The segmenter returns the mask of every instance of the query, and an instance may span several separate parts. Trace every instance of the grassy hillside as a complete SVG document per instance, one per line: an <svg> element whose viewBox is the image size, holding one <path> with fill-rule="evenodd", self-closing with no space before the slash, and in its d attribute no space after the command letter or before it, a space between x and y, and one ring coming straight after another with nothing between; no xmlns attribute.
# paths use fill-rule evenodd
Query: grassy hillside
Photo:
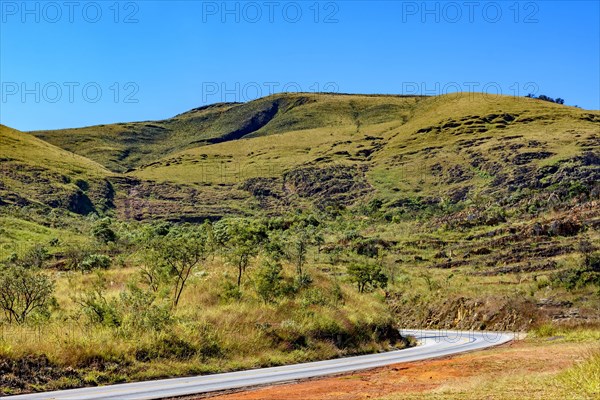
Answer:
<svg viewBox="0 0 600 400"><path fill-rule="evenodd" d="M223 103L191 110L168 120L99 126L69 130L33 132L38 137L92 159L114 171L130 171L114 177L116 212L122 217L135 219L162 218L194 221L234 214L249 215L264 212L276 214L294 207L306 208L349 205L376 198L388 206L401 209L453 204L467 200L508 202L514 205L532 195L542 201L590 191L599 178L597 170L600 113L529 98L463 93L434 97L415 97L301 93L273 95L243 104Z"/></svg>
<svg viewBox="0 0 600 400"><path fill-rule="evenodd" d="M166 120L104 125L73 129L31 132L36 136L51 143L97 161L112 170L122 172L157 160L168 154L190 148L227 141L311 128L336 127L342 125L358 126L362 123L375 123L380 121L399 120L406 118L407 100L391 97L333 96L310 94L290 94L271 96L247 103L222 103L195 109ZM416 98L411 98L407 103L414 103Z"/></svg>
<svg viewBox="0 0 600 400"><path fill-rule="evenodd" d="M12 204L22 206L30 204L49 206L53 208L60 208L84 214L99 208L110 207L112 189L106 178L111 173L99 164L86 158L54 146L31 135L0 125L0 205L8 205Z"/></svg>
<svg viewBox="0 0 600 400"><path fill-rule="evenodd" d="M568 210L569 204L596 199L600 191L600 112L583 110L536 99L469 93L458 93L439 97L415 97L326 94L279 94L242 104L217 104L192 110L165 121L118 124L61 131L35 132L38 136L71 150L81 152L112 170L136 169L111 175L95 162L49 147L58 161L71 160L91 165L80 169L84 175L108 176L108 183L90 178L92 200L124 219L163 219L192 222L232 215L278 215L294 209L317 210L358 209L372 203L388 221L411 217L426 218L441 214L446 224L466 226L505 221L511 214L537 218L548 209ZM23 195L54 207L65 207L62 192L42 185L23 185L10 178L16 169L12 168L4 186L14 196ZM54 186L72 188L77 178L65 173L54 177ZM37 173L23 172L21 181L35 181ZM70 170L64 165L57 164L51 171ZM21 152L6 148L11 158ZM123 151L126 157L114 156ZM39 146L50 146L38 140Z"/></svg>
<svg viewBox="0 0 600 400"><path fill-rule="evenodd" d="M600 113L573 108L533 99L464 93L430 98L416 98L334 95L313 95L312 100L283 113L242 141L232 140L182 151L143 166L127 175L143 180L151 180L162 186L161 195L166 200L174 193L207 193L226 188L237 197L237 207L232 204L229 210L265 210L272 212L294 206L338 204L349 205L362 198L378 198L390 205L454 203L468 199L488 197L505 199L507 194L526 196L528 190L541 191L547 198L552 192L589 191L598 179L598 154ZM205 202L195 201L202 204L200 214L218 215L221 202L214 207ZM266 97L273 102L303 97L299 95ZM566 175L576 179L564 180Z"/></svg>
<svg viewBox="0 0 600 400"><path fill-rule="evenodd" d="M600 113L568 107L534 99L462 93L429 99L422 103L414 117L391 135L388 144L375 156L371 177L381 192L389 195L394 192L418 193L422 196L461 197L466 198L469 193L488 193L526 186L550 186L554 174L568 162L578 162L575 158L594 153L584 164L594 164L600 142ZM593 183L593 176L586 180Z"/></svg>

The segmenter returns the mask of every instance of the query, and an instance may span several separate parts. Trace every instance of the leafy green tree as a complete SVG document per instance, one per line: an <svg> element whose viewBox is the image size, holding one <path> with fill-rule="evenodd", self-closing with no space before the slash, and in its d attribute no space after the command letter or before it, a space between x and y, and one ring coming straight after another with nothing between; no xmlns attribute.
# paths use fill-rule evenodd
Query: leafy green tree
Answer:
<svg viewBox="0 0 600 400"><path fill-rule="evenodd" d="M362 293L366 290L379 287L384 288L387 284L388 278L382 271L382 267L374 262L364 261L365 262L352 263L346 268L351 282L356 283L360 293Z"/></svg>
<svg viewBox="0 0 600 400"><path fill-rule="evenodd" d="M255 285L257 293L265 303L271 302L281 293L281 282L283 278L281 274L282 270L282 266L278 262L266 261L258 270L255 276Z"/></svg>
<svg viewBox="0 0 600 400"><path fill-rule="evenodd" d="M19 324L24 323L29 315L36 311L46 311L52 299L52 294L54 290L54 283L38 269L28 268L21 266L11 266L0 269L0 307L4 312L9 323L15 322Z"/></svg>
<svg viewBox="0 0 600 400"><path fill-rule="evenodd" d="M215 240L220 246L227 261L237 269L237 287L240 288L242 277L249 265L251 261L258 253L261 245L267 237L266 228L259 221L242 218L235 218L221 221L215 225L214 234Z"/></svg>
<svg viewBox="0 0 600 400"><path fill-rule="evenodd" d="M264 249L266 256L272 260L279 262L286 257L286 239L280 230L274 230L269 232L268 237L264 244Z"/></svg>
<svg viewBox="0 0 600 400"><path fill-rule="evenodd" d="M322 238L313 225L299 224L286 232L286 240L287 244L286 253L286 258L295 264L297 276L300 277L304 274L303 270L310 247L322 242Z"/></svg>
<svg viewBox="0 0 600 400"><path fill-rule="evenodd" d="M166 279L172 288L172 304L175 308L180 301L181 295L190 276L193 271L207 256L207 239L206 232L202 230L189 230L182 229L178 230L171 230L168 235L156 239L152 241L150 247L153 252L152 257L155 264L149 271L153 271L155 279ZM155 281L154 284L158 285L159 283Z"/></svg>

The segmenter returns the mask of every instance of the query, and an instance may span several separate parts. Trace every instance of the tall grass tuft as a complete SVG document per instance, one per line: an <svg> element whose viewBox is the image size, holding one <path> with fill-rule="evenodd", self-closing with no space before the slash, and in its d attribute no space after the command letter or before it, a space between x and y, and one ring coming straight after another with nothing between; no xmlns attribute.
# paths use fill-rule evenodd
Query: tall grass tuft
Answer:
<svg viewBox="0 0 600 400"><path fill-rule="evenodd" d="M566 386L575 393L586 398L600 398L600 348L593 349L583 362L577 364L560 375L559 382Z"/></svg>

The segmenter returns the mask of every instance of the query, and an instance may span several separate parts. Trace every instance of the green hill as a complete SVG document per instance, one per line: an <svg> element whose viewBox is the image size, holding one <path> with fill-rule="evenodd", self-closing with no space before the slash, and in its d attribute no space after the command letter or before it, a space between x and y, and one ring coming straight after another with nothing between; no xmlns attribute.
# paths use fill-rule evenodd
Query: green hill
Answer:
<svg viewBox="0 0 600 400"><path fill-rule="evenodd" d="M346 96L324 96L307 105L297 107L285 115L290 130L281 132L282 120L274 120L253 134L253 138L240 142L235 140L190 149L170 155L130 173L141 180L197 186L200 192L212 187L239 189L252 193L253 207L270 209L308 202L323 205L334 203L348 205L362 197L377 197L388 203L423 201L427 203L456 202L473 196L488 195L504 198L507 191L534 189L569 191L564 185L581 184L588 190L598 179L596 163L600 114L532 99L464 94L431 98L413 98ZM298 126L302 119L320 123L320 127ZM575 179L564 180L565 173Z"/></svg>
<svg viewBox="0 0 600 400"><path fill-rule="evenodd" d="M168 120L99 126L66 130L33 132L37 137L91 159L114 171L128 171L113 179L117 189L117 209L120 215L131 218L160 218L198 220L232 214L248 214L262 210L271 213L294 207L352 205L359 199L378 198L389 205L456 203L470 198L485 196L506 200L509 192L516 203L530 190L563 196L574 190L590 191L598 178L597 166L600 113L528 98L465 93L434 97L416 97L301 93L274 95L246 103L221 103L192 110Z"/></svg>
<svg viewBox="0 0 600 400"><path fill-rule="evenodd" d="M100 163L115 171L123 172L157 160L168 154L190 148L240 139L313 128L334 128L340 125L353 125L406 119L408 110L416 102L416 98L407 99L375 96L353 96L302 94L273 95L247 103L220 103L191 110L166 120L104 125L73 129L31 132L36 136L58 146L83 155Z"/></svg>
<svg viewBox="0 0 600 400"><path fill-rule="evenodd" d="M111 186L106 178L112 173L96 162L57 147L28 134L0 125L0 205L12 204L22 206L31 204L66 209L77 213L84 214L113 207L112 200L113 194Z"/></svg>

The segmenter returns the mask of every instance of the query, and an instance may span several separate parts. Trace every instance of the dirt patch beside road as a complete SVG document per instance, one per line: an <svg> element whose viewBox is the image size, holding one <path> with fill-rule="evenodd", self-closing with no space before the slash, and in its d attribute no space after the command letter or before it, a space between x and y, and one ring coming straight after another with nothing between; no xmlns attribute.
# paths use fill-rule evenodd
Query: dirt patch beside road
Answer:
<svg viewBox="0 0 600 400"><path fill-rule="evenodd" d="M584 358L590 345L583 343L559 343L554 340L515 342L493 349L436 360L404 363L357 373L308 381L295 384L288 384L266 387L250 391L212 397L219 400L335 400L417 398L449 398L472 399L523 398L535 393L542 397L559 395L561 389L557 386L548 384L556 374ZM516 378L512 388L510 382L512 377ZM536 392L531 393L532 385Z"/></svg>

